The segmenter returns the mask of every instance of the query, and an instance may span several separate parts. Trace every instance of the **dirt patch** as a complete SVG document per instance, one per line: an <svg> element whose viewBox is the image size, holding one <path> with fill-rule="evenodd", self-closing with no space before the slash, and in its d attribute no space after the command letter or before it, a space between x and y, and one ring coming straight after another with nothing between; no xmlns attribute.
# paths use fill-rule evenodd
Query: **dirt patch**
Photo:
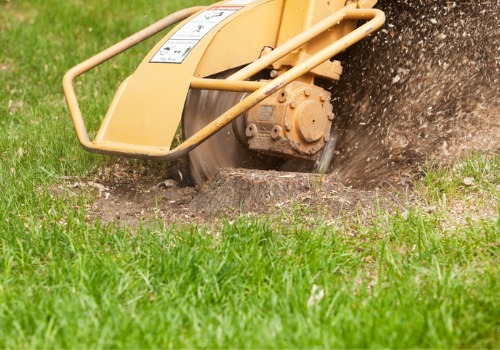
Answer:
<svg viewBox="0 0 500 350"><path fill-rule="evenodd" d="M0 62L0 72L12 72L14 70L12 65L3 63Z"/></svg>
<svg viewBox="0 0 500 350"><path fill-rule="evenodd" d="M356 215L363 220L368 220L377 214L378 209L393 210L403 201L389 191L369 191L353 189L337 182L334 177L299 173L260 171L241 169L224 169L211 181L200 189L183 185L183 166L179 165L175 170L140 162L122 159L111 166L104 167L94 177L86 179L67 179L65 184L53 189L54 195L68 190L73 193L84 191L93 195L95 199L93 206L88 209L90 221L99 220L102 224L114 223L119 225L138 226L141 222L178 223L193 224L212 223L221 219L232 220L241 215L270 215L277 216L298 211L303 215L304 220L320 220L331 223L339 217Z"/></svg>
<svg viewBox="0 0 500 350"><path fill-rule="evenodd" d="M195 188L182 185L185 179L184 168L180 163L174 166L124 159L120 159L115 164L101 168L95 176L84 181L82 185L82 189L91 190L95 195L94 207L90 210L92 220L98 220L105 224L113 222L124 225L135 226L144 221L189 222L200 219L190 210L188 205L198 192Z"/></svg>
<svg viewBox="0 0 500 350"><path fill-rule="evenodd" d="M331 176L296 173L239 169L224 169L211 181L199 193L190 203L190 207L197 212L210 216L230 213L234 214L245 213L270 214L278 214L284 210L305 210L310 209L317 214L322 214L329 219L334 219L342 215L349 215L355 212L362 213L362 216L367 218L375 214L374 203L378 202L385 209L393 209L389 207L398 202L388 201L391 196L390 192L357 190L346 186L338 182Z"/></svg>
<svg viewBox="0 0 500 350"><path fill-rule="evenodd" d="M385 0L376 5L386 12L388 20L384 29L343 54L340 58L344 63L345 73L340 82L329 86L335 97L335 109L340 137L331 175L321 176L307 174L266 172L242 170L224 170L203 188L197 189L183 185L186 175L182 162L174 168L130 161L120 161L97 174L89 183L98 184L93 216L104 222L117 222L135 225L144 220L195 222L209 221L222 216L232 217L247 213L284 213L295 208L310 209L325 220L334 220L341 215L362 213L361 218L368 219L374 214L376 203L388 210L402 201L386 190L369 191L378 188L403 188L419 177L426 162L449 163L469 152L500 152L500 43L497 1Z"/></svg>

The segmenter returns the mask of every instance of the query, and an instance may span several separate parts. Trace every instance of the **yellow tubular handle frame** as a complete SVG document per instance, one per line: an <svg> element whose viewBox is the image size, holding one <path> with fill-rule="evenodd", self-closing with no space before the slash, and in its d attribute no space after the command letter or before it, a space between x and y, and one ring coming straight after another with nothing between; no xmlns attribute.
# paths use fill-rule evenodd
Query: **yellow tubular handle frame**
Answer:
<svg viewBox="0 0 500 350"><path fill-rule="evenodd" d="M89 71L97 66L118 55L175 24L206 8L207 7L200 6L185 9L174 13L153 24L107 49L92 57L72 68L64 75L63 82L63 88L65 96L79 141L86 150L91 151L96 151L94 145L90 140L82 115L73 86L73 81L79 76Z"/></svg>
<svg viewBox="0 0 500 350"><path fill-rule="evenodd" d="M110 145L105 149L98 147L90 141L77 101L72 85L73 80L78 76L154 34L146 36L146 31L152 32L164 29L170 25L187 17L200 9L200 7L180 11L151 26L129 38L73 68L64 76L63 85L66 97L79 140L84 148L93 152L163 160L168 161L178 159L186 154L236 118L274 93L336 55L379 29L385 23L385 13L376 9L357 9L354 5L345 7L331 15L237 72L224 80L196 78L192 79L190 87L194 89L205 89L227 91L238 91L251 92L251 94L172 150L159 149L155 150L148 149L146 156L143 147L132 145ZM306 43L344 20L363 20L367 22L283 74L268 82L254 82L245 80L271 65L275 62ZM131 44L133 38L135 42Z"/></svg>

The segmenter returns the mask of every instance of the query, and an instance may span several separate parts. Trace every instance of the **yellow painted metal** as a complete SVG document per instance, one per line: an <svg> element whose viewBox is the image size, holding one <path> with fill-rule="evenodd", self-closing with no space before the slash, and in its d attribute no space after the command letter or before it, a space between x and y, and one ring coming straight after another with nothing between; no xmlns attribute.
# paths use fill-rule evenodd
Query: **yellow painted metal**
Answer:
<svg viewBox="0 0 500 350"><path fill-rule="evenodd" d="M285 43L311 27L317 23L343 8L347 6L353 8L357 5L345 0L312 1L294 0L287 0L284 10L282 24L279 36L279 44ZM274 69L282 71L298 65L312 55L318 52L331 43L336 41L354 29L357 21L342 21L335 26L335 28L324 31L290 54L279 60L272 65ZM327 60L308 74L301 78L302 81L313 84L316 76L333 80L338 80L342 72L342 68L339 61L330 62Z"/></svg>
<svg viewBox="0 0 500 350"><path fill-rule="evenodd" d="M319 77L332 80L339 80L343 70L341 63L338 61L327 61L316 67L310 72L313 77ZM296 51L285 56L285 57L272 65L275 70L280 70L287 69L297 65L304 61L311 56L310 54L305 51L296 50ZM313 79L310 83L314 83Z"/></svg>
<svg viewBox="0 0 500 350"><path fill-rule="evenodd" d="M204 8L205 7L196 7L182 10L170 15L122 41L77 65L69 70L65 75L63 79L63 89L73 122L77 136L81 144L87 151L97 152L101 151L96 147L95 143L90 140L81 111L79 107L76 94L73 87L73 83L76 78L110 59L158 33L164 30L170 26L183 20ZM115 109L128 83L128 78L120 87L113 101L110 109ZM110 120L108 119L102 125L108 124ZM145 149L143 152L147 153Z"/></svg>
<svg viewBox="0 0 500 350"><path fill-rule="evenodd" d="M158 43L149 53L131 77L121 85L107 113L94 141L90 143L72 87L73 80L84 71L79 67L100 64L101 60L93 58L67 72L63 85L74 121L80 141L87 150L103 153L125 154L135 149L134 155L141 157L148 157L159 151L163 152L168 151L179 125L187 93L192 84L193 76L204 76L258 59L263 46L275 44L281 18L282 0L257 0L246 4L240 1L223 1L215 4L209 8L197 8L193 11L188 11L189 16L196 12L192 17L218 14L218 10L233 12L229 19L223 20L199 40L180 64L151 63L152 58L161 48L187 21L181 24ZM238 56L231 54L232 45L228 45L228 40L234 40L235 34L240 33L239 37L244 40ZM256 86L249 88L251 82L242 82L238 87L234 82L229 89L239 91L255 91ZM250 31L258 20L266 19L265 30ZM117 48L129 48L122 44L110 49L114 55ZM180 15L173 16L176 20L185 18L183 10ZM100 56L108 56L110 52L103 52ZM212 63L203 65L202 61ZM169 20L168 25L175 23Z"/></svg>
<svg viewBox="0 0 500 350"><path fill-rule="evenodd" d="M210 79L206 78L202 79L198 78L193 78L191 81L191 88L195 89L212 90L228 91L243 92L254 92L266 84L264 82L248 81L242 81L214 79Z"/></svg>
<svg viewBox="0 0 500 350"><path fill-rule="evenodd" d="M357 4L358 8L364 9L371 8L372 8L377 4L378 0L357 0Z"/></svg>
<svg viewBox="0 0 500 350"><path fill-rule="evenodd" d="M333 7L318 21L317 11L323 12L325 0L256 0L244 5L206 34L180 64L162 63L150 63L152 58L169 38L189 20L180 25L163 39L146 57L135 73L119 88L95 140L90 142L72 85L76 77L158 31L190 15L196 16L203 15L199 8L185 10L168 17L160 23L145 30L73 68L65 76L63 86L78 137L84 148L93 152L124 155L141 158L172 160L182 156L236 118L278 90L325 64L332 57L376 30L384 23L385 17L382 11L371 9L359 9L359 1L343 6L345 0L327 1L339 7ZM173 150L170 150L170 145L179 124L188 88L214 89L251 92L247 97ZM245 80L294 53L299 49L305 52L292 68L267 83L249 82ZM250 63L224 81L203 78L219 70L223 70ZM305 2L308 16L302 16L300 30L294 31L288 16L300 17ZM238 6L242 1L231 0L218 3L212 6ZM260 25L256 22L261 17L269 21L270 26ZM356 29L352 26L357 20L369 21ZM269 53L262 55L263 45L274 47ZM298 13L293 14L290 4L295 4ZM244 49L234 49L238 53L233 55L233 48L242 44ZM258 33L259 38L252 38L253 33ZM246 41L237 40L240 34ZM332 42L332 35L340 37Z"/></svg>
<svg viewBox="0 0 500 350"><path fill-rule="evenodd" d="M195 73L195 77L205 77L234 68L243 66L257 60L261 55L263 48L268 47L276 47L278 34L280 29L284 0L261 0L247 7L239 14L238 18L234 18L219 30L212 40L199 63Z"/></svg>
<svg viewBox="0 0 500 350"><path fill-rule="evenodd" d="M207 49L216 36L225 35L228 31L234 35L235 30L244 28L244 24L237 18L227 23L221 20L219 27L207 32L196 44L182 62L177 64L161 63L150 63L157 52L162 49L163 44L175 34L176 30L172 31L152 49L131 77L116 104L108 112L95 140L96 143L103 143L130 144L144 146L159 147L163 149L169 149L174 138L180 122L187 94L190 87L192 78L196 75L203 76L217 72L207 70L196 73L197 68L201 62L206 61L212 62L216 69L231 68L229 64L240 64L257 59L256 54L244 58L242 62L231 62L230 48L226 40L223 45L217 46L217 55L213 54L210 60L203 58ZM240 9L236 6L228 6L224 7L216 5L208 9L212 12L204 12L197 14L197 18L217 14L214 8L223 11L228 9L235 10L231 17L244 17L244 21L248 21L248 17L255 23L255 13L266 13L276 7L252 11L256 5L251 5ZM251 51L256 52L262 48L262 40L258 40ZM217 68L217 62L222 62L222 66ZM246 16L247 11L250 15Z"/></svg>
<svg viewBox="0 0 500 350"><path fill-rule="evenodd" d="M330 27L345 19L350 20L368 20L368 22L359 27L339 40L333 43L297 66L291 69L268 83L258 90L253 93L194 135L173 150L173 151L157 158L168 160L176 158L181 155L185 154L240 115L254 106L276 91L307 73L319 65L375 31L382 26L385 21L385 16L382 11L374 9L365 9L345 8L338 11L328 18L312 27L310 29L284 44L283 46L299 47L308 40L295 42L299 37L303 38L318 30L328 22ZM275 51L250 65L241 71L247 70L243 73L236 73L231 77L243 77L247 74L251 74L253 69L259 68L261 60L268 59L275 52L278 57L282 54L279 46Z"/></svg>

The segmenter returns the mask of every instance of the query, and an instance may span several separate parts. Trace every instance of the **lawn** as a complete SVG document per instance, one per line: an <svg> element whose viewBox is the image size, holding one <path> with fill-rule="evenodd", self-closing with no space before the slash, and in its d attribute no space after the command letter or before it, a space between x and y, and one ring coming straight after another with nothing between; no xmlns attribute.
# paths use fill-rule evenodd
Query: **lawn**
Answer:
<svg viewBox="0 0 500 350"><path fill-rule="evenodd" d="M54 196L52 188L70 176L88 176L115 158L88 154L79 148L62 93L61 82L64 72L77 63L177 9L211 1L55 1L0 1L0 224L0 348L366 348L499 348L499 309L500 156L475 154L449 168L429 165L422 179L417 182L411 196L417 198L404 209L389 213L380 210L370 224L350 217L334 223L303 223L300 208L285 219L266 216L223 221L209 225L174 225L150 224L129 228L89 221L85 211L94 198L88 195ZM91 129L95 129L120 81L129 74L158 38L154 38L78 80L78 92Z"/></svg>

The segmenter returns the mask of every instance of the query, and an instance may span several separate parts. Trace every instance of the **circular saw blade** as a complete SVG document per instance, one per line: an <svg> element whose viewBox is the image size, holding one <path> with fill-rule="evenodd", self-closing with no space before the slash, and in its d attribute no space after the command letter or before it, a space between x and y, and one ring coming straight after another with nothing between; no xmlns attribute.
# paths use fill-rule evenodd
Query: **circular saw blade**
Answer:
<svg viewBox="0 0 500 350"><path fill-rule="evenodd" d="M244 139L246 125L243 114L188 153L188 166L191 177L195 184L200 185L214 177L221 168L240 168L266 170L276 170L292 172L310 172L327 173L333 151L329 153L328 164L325 164L325 159L318 163L321 167L315 166L315 162L302 159L284 159L262 154L249 150ZM183 139L186 140L239 102L245 97L247 93L210 90L199 90L191 89L188 94L183 111L182 126ZM230 70L210 77L216 79L225 79L235 71Z"/></svg>
<svg viewBox="0 0 500 350"><path fill-rule="evenodd" d="M245 117L240 115L233 123L229 124L188 153L188 164L191 176L195 184L200 185L215 176L220 168L239 168L273 170L278 170L284 160L278 158L259 154L248 149L236 136L234 129L244 127L245 123L238 120ZM208 90L197 90L191 89L188 94L185 105L182 122L183 138L186 139L193 135L239 102L244 98L245 93ZM220 79L229 76L229 72L218 74L215 78Z"/></svg>

